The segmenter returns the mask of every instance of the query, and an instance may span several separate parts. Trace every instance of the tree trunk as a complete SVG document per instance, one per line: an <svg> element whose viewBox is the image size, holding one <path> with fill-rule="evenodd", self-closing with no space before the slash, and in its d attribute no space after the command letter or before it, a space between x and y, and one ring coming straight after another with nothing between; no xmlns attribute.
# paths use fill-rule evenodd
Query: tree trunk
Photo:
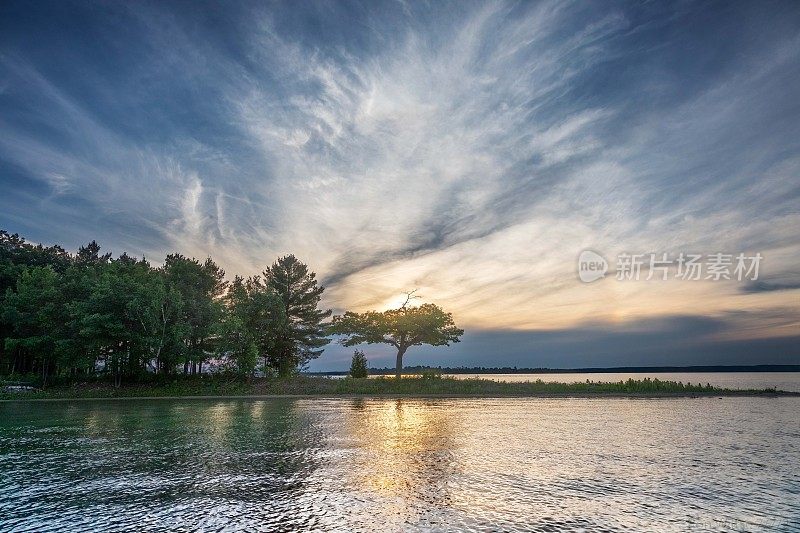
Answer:
<svg viewBox="0 0 800 533"><path fill-rule="evenodd" d="M402 360L405 350L406 349L399 349L396 358L396 373L395 375L396 379L400 379L401 377L403 366Z"/></svg>
<svg viewBox="0 0 800 533"><path fill-rule="evenodd" d="M279 364L279 370L278 368L279 377L286 378L290 376L293 368L291 361L288 356L284 356L281 360Z"/></svg>
<svg viewBox="0 0 800 533"><path fill-rule="evenodd" d="M114 356L114 384L115 388L119 388L121 384L121 363L118 356Z"/></svg>

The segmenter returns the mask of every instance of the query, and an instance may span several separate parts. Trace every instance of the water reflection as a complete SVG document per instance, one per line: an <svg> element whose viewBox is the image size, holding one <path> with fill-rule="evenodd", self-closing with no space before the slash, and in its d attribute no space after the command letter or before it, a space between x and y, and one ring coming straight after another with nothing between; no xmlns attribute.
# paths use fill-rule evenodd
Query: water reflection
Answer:
<svg viewBox="0 0 800 533"><path fill-rule="evenodd" d="M550 399L423 400L329 399L250 401L131 401L0 404L0 531L104 530L109 531L262 531L287 530L355 531L433 529L533 531L572 530L787 530L800 521L800 401L793 398L726 398L722 399L616 400Z"/></svg>
<svg viewBox="0 0 800 533"><path fill-rule="evenodd" d="M355 441L354 445L361 450L358 463L354 465L353 486L356 490L378 493L391 502L394 509L388 510L389 514L407 516L411 511L428 507L427 511L448 505L449 495L447 488L454 466L454 442L451 437L458 420L452 414L437 408L434 402L398 399L393 401L372 402L366 404L358 399L346 417L346 430Z"/></svg>
<svg viewBox="0 0 800 533"><path fill-rule="evenodd" d="M302 526L309 517L296 512L286 521L280 515L293 509L315 467L315 455L308 452L319 439L306 410L297 410L291 401L257 402L118 402L100 404L77 402L73 404L25 404L27 413L8 413L0 427L0 466L20 487L2 485L2 494L13 491L13 503L2 509L8 520L2 526L16 525L20 530L38 531L91 528L115 529L121 517L107 509L123 509L132 523L159 526L191 518L198 527L215 529L228 521L219 517L243 516L253 504L270 509L273 524L285 523ZM209 504L215 508L211 515L206 515Z"/></svg>

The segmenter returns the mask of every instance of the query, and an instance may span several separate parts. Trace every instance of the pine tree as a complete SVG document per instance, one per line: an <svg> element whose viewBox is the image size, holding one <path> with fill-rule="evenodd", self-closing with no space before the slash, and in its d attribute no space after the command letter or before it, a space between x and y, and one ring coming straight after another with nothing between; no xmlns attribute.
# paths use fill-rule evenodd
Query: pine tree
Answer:
<svg viewBox="0 0 800 533"><path fill-rule="evenodd" d="M227 356L237 371L241 374L249 376L253 374L259 357L264 359L265 373L268 369L270 355L275 352L277 342L285 321L283 302L277 294L264 284L260 277L252 277L245 281L242 277L237 276L228 288L225 317L221 325L221 339L220 352Z"/></svg>
<svg viewBox="0 0 800 533"><path fill-rule="evenodd" d="M107 263L111 258L111 253L107 253L100 255L100 245L94 240L86 245L80 247L75 257L76 262L83 264L100 264Z"/></svg>
<svg viewBox="0 0 800 533"><path fill-rule="evenodd" d="M350 370L350 376L354 378L365 378L369 376L368 366L368 362L365 355L362 351L355 350L352 358Z"/></svg>
<svg viewBox="0 0 800 533"><path fill-rule="evenodd" d="M285 321L282 329L279 333L278 340L272 362L281 376L285 376L298 366L302 366L312 359L319 357L323 351L322 347L331 342L326 336L326 327L322 322L331 315L332 310L320 310L318 307L324 287L317 285L315 272L309 272L308 267L292 254L281 258L263 272L266 285L280 297L283 303L285 312Z"/></svg>
<svg viewBox="0 0 800 533"><path fill-rule="evenodd" d="M19 277L15 291L9 290L0 308L0 318L13 326L12 333L5 341L6 347L11 351L21 349L31 354L32 363L29 369L38 371L44 385L58 363L60 333L62 329L62 319L64 311L59 292L59 276L50 266L26 269Z"/></svg>
<svg viewBox="0 0 800 533"><path fill-rule="evenodd" d="M180 295L181 308L175 326L181 333L182 345L177 347L182 353L179 359L183 360L185 374L193 374L202 373L202 365L213 346L214 329L221 318L223 309L222 300L228 287L224 279L224 271L209 258L203 263L195 259L190 259L179 254L167 255L163 269L168 289L173 290Z"/></svg>

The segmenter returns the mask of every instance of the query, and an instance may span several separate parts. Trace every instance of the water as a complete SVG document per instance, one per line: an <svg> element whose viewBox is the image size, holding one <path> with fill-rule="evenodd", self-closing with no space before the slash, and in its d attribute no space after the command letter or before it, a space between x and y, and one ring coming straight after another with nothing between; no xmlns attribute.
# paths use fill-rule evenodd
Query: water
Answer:
<svg viewBox="0 0 800 533"><path fill-rule="evenodd" d="M800 398L738 398L620 399L410 399L140 400L0 403L0 531L242 531L307 530L330 531L487 530L527 531L642 530L659 531L796 530L800 523Z"/></svg>
<svg viewBox="0 0 800 533"><path fill-rule="evenodd" d="M709 384L719 387L733 389L761 389L772 388L785 391L800 392L800 372L671 372L651 373L641 372L637 373L607 372L605 373L580 373L506 374L457 374L448 376L458 379L472 379L476 378L500 381L517 382L541 380L547 382L573 383L586 381L615 382L631 379L639 380L647 378L695 384ZM343 375L331 375L332 378L343 378Z"/></svg>
<svg viewBox="0 0 800 533"><path fill-rule="evenodd" d="M718 387L734 389L758 389L773 388L786 391L800 392L800 373L795 372L666 372L664 373L598 373L528 374L464 374L452 375L458 379L464 379L477 378L516 382L523 381L535 381L539 379L546 382L556 382L569 383L590 381L613 382L624 381L628 379L642 379L647 378L704 385L708 383Z"/></svg>

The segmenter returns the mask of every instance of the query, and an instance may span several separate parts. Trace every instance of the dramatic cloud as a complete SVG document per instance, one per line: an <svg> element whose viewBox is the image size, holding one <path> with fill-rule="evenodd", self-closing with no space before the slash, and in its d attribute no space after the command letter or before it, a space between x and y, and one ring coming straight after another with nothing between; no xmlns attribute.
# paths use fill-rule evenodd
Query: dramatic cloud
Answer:
<svg viewBox="0 0 800 533"><path fill-rule="evenodd" d="M76 247L94 237L115 253L126 251L157 261L170 251L213 257L232 274L255 274L279 254L294 253L312 265L327 286L326 303L337 309L386 308L409 288L451 310L469 333L456 350L425 353L425 362L461 357L470 364L565 365L625 364L634 360L666 365L662 336L690 336L702 349L683 350L681 362L724 362L728 350L731 362L800 362L798 289L800 169L800 9L793 3L683 3L666 5L567 3L398 3L209 4L203 8L147 2L127 5L6 2L0 9L0 182L0 225L34 239ZM616 281L612 277L586 286L575 277L577 255L587 247L612 259L621 253L762 253L761 281ZM333 348L316 368L340 367L346 355ZM559 340L586 331L592 341L569 346ZM637 358L609 348L627 343L643 353ZM696 340L696 323L720 325ZM750 356L729 348L762 343ZM638 323L655 334L633 335Z"/></svg>

